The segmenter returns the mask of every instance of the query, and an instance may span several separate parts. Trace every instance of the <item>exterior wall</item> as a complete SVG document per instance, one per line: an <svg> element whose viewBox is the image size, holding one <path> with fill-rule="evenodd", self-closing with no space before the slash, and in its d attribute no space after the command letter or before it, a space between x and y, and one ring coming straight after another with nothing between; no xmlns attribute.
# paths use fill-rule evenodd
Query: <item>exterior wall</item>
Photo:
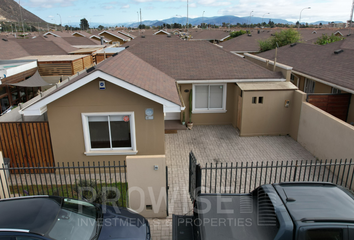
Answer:
<svg viewBox="0 0 354 240"><path fill-rule="evenodd" d="M192 122L196 125L205 125L228 124L232 124L233 120L233 113L234 115L233 106L234 102L233 101L234 90L235 84L233 83L228 83L227 86L227 93L226 106L227 112L225 113L196 113L192 114ZM190 91L186 92L184 91L187 90L191 90L192 88L192 84L180 84L181 88L181 94L184 101L186 107L185 112L185 118L187 123L189 120L189 95Z"/></svg>
<svg viewBox="0 0 354 240"><path fill-rule="evenodd" d="M353 158L354 154L353 142L354 136L354 127L344 122L314 106L308 103L304 102L302 106L299 129L298 142L309 151L318 159L349 159Z"/></svg>
<svg viewBox="0 0 354 240"><path fill-rule="evenodd" d="M293 139L297 141L299 126L301 111L302 103L306 101L307 94L303 93L302 91L296 90L294 93L293 101L289 104L292 105L292 111L290 125L289 134Z"/></svg>
<svg viewBox="0 0 354 240"><path fill-rule="evenodd" d="M239 98L241 95L241 89L236 85L234 85L233 92L233 115L232 124L234 128L237 128L238 112L238 102Z"/></svg>
<svg viewBox="0 0 354 240"><path fill-rule="evenodd" d="M332 87L329 86L319 82L315 81L315 86L314 93L331 93L332 91Z"/></svg>
<svg viewBox="0 0 354 240"><path fill-rule="evenodd" d="M84 154L85 150L81 113L110 112L123 112L134 111L135 115L135 124L137 155L161 155L165 154L164 143L164 121L163 106L129 91L108 82L106 82L106 90L99 90L99 78L51 103L47 107L48 118L53 148L54 158L56 162L72 163L94 161L94 162L105 161L122 161L126 159L126 155L102 156L87 156ZM145 108L154 108L154 120L145 120Z"/></svg>
<svg viewBox="0 0 354 240"><path fill-rule="evenodd" d="M113 41L111 42L109 43L112 44L114 43L112 42L119 42L120 44L121 45L125 43L124 41L111 35L107 33L103 33L99 35L102 36L106 39L109 40Z"/></svg>
<svg viewBox="0 0 354 240"><path fill-rule="evenodd" d="M250 61L270 70L273 71L274 67L274 65L269 63L264 62L256 58L247 56L251 54L244 54L245 58ZM286 80L286 81L290 81L291 71L292 70L287 70L283 68L280 68L277 63L276 69L275 67L275 72L281 72Z"/></svg>
<svg viewBox="0 0 354 240"><path fill-rule="evenodd" d="M295 106L292 106L294 94L294 90L287 90L283 91L243 91L242 116L240 134L240 136L248 136L271 135L285 135L289 133L292 111ZM286 99L290 101L290 105L287 109L284 105ZM252 97L257 97L257 104L252 104ZM258 97L263 97L263 104L258 104Z"/></svg>
<svg viewBox="0 0 354 240"><path fill-rule="evenodd" d="M67 61L65 62L38 62L39 68L38 70L41 76L52 76L69 75L73 75L72 61Z"/></svg>
<svg viewBox="0 0 354 240"><path fill-rule="evenodd" d="M166 192L166 169L165 158L164 154L159 156L127 156L127 175L129 199L129 207L145 217L151 218L152 217L162 218L167 217L166 204L167 197ZM146 205L151 205L152 209L148 209ZM155 166L157 166L158 170L155 170Z"/></svg>
<svg viewBox="0 0 354 240"><path fill-rule="evenodd" d="M349 106L348 115L347 122L352 125L354 125L354 96L352 93L351 98L351 102Z"/></svg>

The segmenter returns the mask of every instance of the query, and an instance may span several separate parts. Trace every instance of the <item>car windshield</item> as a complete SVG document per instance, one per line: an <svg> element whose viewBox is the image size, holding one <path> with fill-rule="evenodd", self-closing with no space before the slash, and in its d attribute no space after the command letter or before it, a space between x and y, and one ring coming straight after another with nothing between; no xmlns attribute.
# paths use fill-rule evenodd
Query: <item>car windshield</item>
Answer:
<svg viewBox="0 0 354 240"><path fill-rule="evenodd" d="M62 203L61 209L58 214L53 226L48 233L48 237L58 240L88 240L93 238L96 233L97 225L97 208L93 204L82 201L70 199L65 198Z"/></svg>

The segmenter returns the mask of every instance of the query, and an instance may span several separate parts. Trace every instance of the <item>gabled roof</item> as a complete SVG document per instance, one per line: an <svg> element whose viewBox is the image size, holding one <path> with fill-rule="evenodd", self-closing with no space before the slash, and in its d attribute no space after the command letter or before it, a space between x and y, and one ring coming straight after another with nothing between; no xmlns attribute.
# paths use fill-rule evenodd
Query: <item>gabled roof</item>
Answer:
<svg viewBox="0 0 354 240"><path fill-rule="evenodd" d="M353 66L354 58L354 50L350 49L343 49L344 51L336 55L333 51L340 49L343 44L346 40L324 45L319 45L299 43L292 47L288 45L278 48L277 57L277 62L283 64L293 67L293 70L319 79L329 83L337 85L349 89L354 90L354 80L353 82L354 70ZM266 52L258 54L257 56L274 61L275 54L275 50L271 50Z"/></svg>
<svg viewBox="0 0 354 240"><path fill-rule="evenodd" d="M71 46L73 45L70 44L62 38L60 37L55 37L51 35L47 35L44 39L47 41L49 41L53 42L61 48L66 52L68 53L73 51L77 49Z"/></svg>
<svg viewBox="0 0 354 240"><path fill-rule="evenodd" d="M193 36L193 40L217 40L221 41L221 40L226 38L229 37L230 34L231 33L223 30L197 30L199 31L192 32L191 35Z"/></svg>
<svg viewBox="0 0 354 240"><path fill-rule="evenodd" d="M102 38L96 35L93 35L89 37L92 39L94 38L99 40ZM107 43L111 42L111 40L106 40L108 39L103 38L103 40L106 44Z"/></svg>
<svg viewBox="0 0 354 240"><path fill-rule="evenodd" d="M135 44L130 45L128 50L146 62L178 81L183 80L237 80L244 80L243 79L264 81L267 79L271 79L280 81L284 80L283 76L279 73L272 72L252 62L234 55L221 49L206 41L186 41L165 37L160 41L141 41Z"/></svg>
<svg viewBox="0 0 354 240"><path fill-rule="evenodd" d="M72 37L71 33L65 31L61 32L63 31L56 31L52 32L47 32L43 34L43 36L50 35L52 35L56 37Z"/></svg>
<svg viewBox="0 0 354 240"><path fill-rule="evenodd" d="M231 39L218 44L224 47L222 48L227 51L234 52L259 52L260 50L259 40L264 40L272 36L270 32L261 32L258 34L257 32L253 31L251 35L251 36L244 34L240 36Z"/></svg>
<svg viewBox="0 0 354 240"><path fill-rule="evenodd" d="M73 45L96 45L100 44L100 43L89 38L85 37L76 37L70 36L72 37L61 37L70 44Z"/></svg>
<svg viewBox="0 0 354 240"><path fill-rule="evenodd" d="M88 37L88 38L93 34L88 33L84 31L77 31L79 32L75 32L70 35L74 36L76 34L80 35L82 37Z"/></svg>
<svg viewBox="0 0 354 240"><path fill-rule="evenodd" d="M104 33L106 33L114 37L122 40L125 41L125 42L130 40L130 38L123 35L119 33L116 33L108 31L103 31L97 35L100 35Z"/></svg>
<svg viewBox="0 0 354 240"><path fill-rule="evenodd" d="M156 35L159 33L163 33L167 35L169 35L171 34L167 32L161 29L161 30L158 31L153 34Z"/></svg>
<svg viewBox="0 0 354 240"><path fill-rule="evenodd" d="M16 42L31 55L63 55L67 54L67 52L52 41L47 41L42 38L36 37L38 38L30 39L12 39L9 41L14 41Z"/></svg>
<svg viewBox="0 0 354 240"><path fill-rule="evenodd" d="M96 80L99 78L110 82L163 105L164 107L164 112L180 112L181 108L181 104L175 82L175 80L155 68L142 60L133 54L126 50L114 57L112 57L97 66L91 71L84 73L60 86L59 88L53 91L33 104L21 110L24 115L40 115L46 111L46 105L81 87L89 82Z"/></svg>
<svg viewBox="0 0 354 240"><path fill-rule="evenodd" d="M117 32L119 33L126 36L131 38L132 39L136 38L137 37L133 35L122 30Z"/></svg>
<svg viewBox="0 0 354 240"><path fill-rule="evenodd" d="M8 38L10 39L5 38L3 38L8 40L9 41L4 41L0 39L0 59L5 60L9 59L13 59L25 56L29 56L30 55L21 45L14 41L10 41L14 39L15 38Z"/></svg>

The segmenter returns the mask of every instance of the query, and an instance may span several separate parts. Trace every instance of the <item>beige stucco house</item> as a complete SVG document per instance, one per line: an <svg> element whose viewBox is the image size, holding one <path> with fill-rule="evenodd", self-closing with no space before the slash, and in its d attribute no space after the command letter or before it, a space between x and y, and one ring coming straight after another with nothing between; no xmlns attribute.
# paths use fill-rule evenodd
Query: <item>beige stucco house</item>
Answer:
<svg viewBox="0 0 354 240"><path fill-rule="evenodd" d="M282 66L286 68L292 68L291 73L290 81L302 91L308 94L308 96L325 96L325 95L338 98L336 102L341 101L344 105L339 106L338 110L332 108L329 112L350 124L354 125L354 96L353 69L352 65L354 53L354 49L353 45L354 41L354 37L349 37L345 40L329 44L323 46L319 45L299 43L295 45L284 46L278 49L277 58L277 66ZM274 66L275 50L271 50L257 55L257 56L246 54L246 58L271 70ZM317 104L320 108L322 106Z"/></svg>

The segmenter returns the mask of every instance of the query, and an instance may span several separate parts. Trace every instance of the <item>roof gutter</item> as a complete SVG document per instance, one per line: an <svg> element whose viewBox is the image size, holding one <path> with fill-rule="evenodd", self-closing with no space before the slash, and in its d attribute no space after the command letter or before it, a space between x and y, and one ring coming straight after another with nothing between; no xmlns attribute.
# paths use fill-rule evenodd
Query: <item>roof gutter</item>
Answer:
<svg viewBox="0 0 354 240"><path fill-rule="evenodd" d="M331 83L327 81L323 80L320 79L303 73L293 70L292 72L296 74L307 78L324 84L338 89L349 93L354 94L354 90L344 87Z"/></svg>
<svg viewBox="0 0 354 240"><path fill-rule="evenodd" d="M215 83L234 83L253 82L284 82L287 80L283 78L279 78L281 79L233 79L229 80L231 79L224 80L226 79L214 80L177 80L175 81L179 84L192 84Z"/></svg>

